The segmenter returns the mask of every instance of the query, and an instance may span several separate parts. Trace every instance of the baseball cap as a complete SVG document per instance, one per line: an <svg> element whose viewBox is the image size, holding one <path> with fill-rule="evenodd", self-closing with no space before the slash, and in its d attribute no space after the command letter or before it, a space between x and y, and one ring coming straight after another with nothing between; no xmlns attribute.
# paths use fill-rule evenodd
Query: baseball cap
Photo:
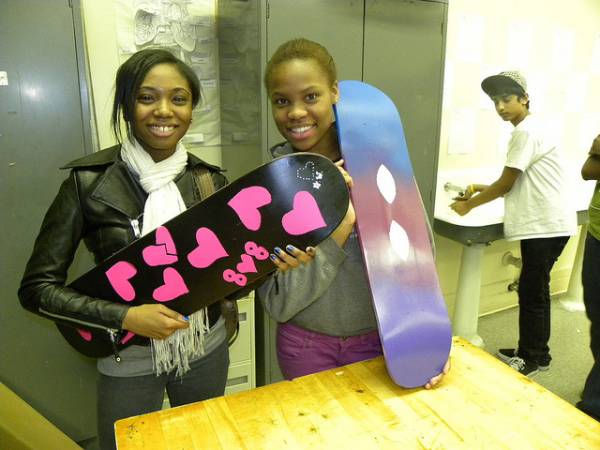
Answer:
<svg viewBox="0 0 600 450"><path fill-rule="evenodd" d="M524 76L519 71L513 70L511 71L504 71L492 76L486 78L482 81L481 86L484 92L489 96L497 94L507 90L515 90L515 88L525 93L527 92L527 84Z"/></svg>

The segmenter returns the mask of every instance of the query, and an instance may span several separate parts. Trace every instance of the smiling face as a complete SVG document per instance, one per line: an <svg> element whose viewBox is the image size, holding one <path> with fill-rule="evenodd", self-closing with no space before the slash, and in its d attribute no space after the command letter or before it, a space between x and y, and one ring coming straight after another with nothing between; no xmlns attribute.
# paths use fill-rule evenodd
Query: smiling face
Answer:
<svg viewBox="0 0 600 450"><path fill-rule="evenodd" d="M298 151L308 151L318 153L336 160L339 156L339 149L335 129L332 125L334 121L333 104L337 103L339 96L337 81L330 81L328 75L314 59L293 59L281 63L273 70L268 87L274 121L281 135Z"/></svg>
<svg viewBox="0 0 600 450"><path fill-rule="evenodd" d="M171 64L158 64L148 71L137 93L132 124L133 134L138 141L156 162L166 159L174 153L178 142L184 136L191 122L193 106L191 89L188 80Z"/></svg>
<svg viewBox="0 0 600 450"><path fill-rule="evenodd" d="M505 94L503 95L495 95L491 97L492 101L494 102L495 108L499 116L505 121L510 121L515 126L523 120L529 113L527 106L528 100L527 94L520 96L513 94Z"/></svg>

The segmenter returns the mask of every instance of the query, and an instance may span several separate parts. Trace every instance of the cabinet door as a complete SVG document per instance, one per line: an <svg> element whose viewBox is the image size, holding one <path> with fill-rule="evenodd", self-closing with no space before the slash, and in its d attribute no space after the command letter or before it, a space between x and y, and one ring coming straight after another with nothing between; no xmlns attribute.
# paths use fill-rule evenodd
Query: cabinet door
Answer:
<svg viewBox="0 0 600 450"><path fill-rule="evenodd" d="M16 293L43 217L67 172L57 170L63 164L84 154L86 142L83 132L85 122L81 105L79 68L77 57L75 20L72 8L80 3L66 0L2 0L0 10L0 72L6 72L6 82L0 84L0 203L4 210L0 216L2 259L0 266L0 283L4 298L0 305L0 380L73 439L80 440L96 435L96 371L95 360L82 356L67 344L50 320L39 318L20 307ZM76 273L91 261L86 257L85 265L78 257L71 267Z"/></svg>
<svg viewBox="0 0 600 450"><path fill-rule="evenodd" d="M415 174L427 212L432 219L437 172L443 67L444 59L445 22L447 14L446 2L395 0L366 0L364 58L364 81L381 89L394 101L400 113Z"/></svg>
<svg viewBox="0 0 600 450"><path fill-rule="evenodd" d="M326 47L335 60L339 79L362 79L363 4L363 0L272 0L267 2L266 57L270 58L279 45L292 38L303 37L318 42ZM267 143L268 148L283 140L273 123L269 105L267 114L268 130Z"/></svg>

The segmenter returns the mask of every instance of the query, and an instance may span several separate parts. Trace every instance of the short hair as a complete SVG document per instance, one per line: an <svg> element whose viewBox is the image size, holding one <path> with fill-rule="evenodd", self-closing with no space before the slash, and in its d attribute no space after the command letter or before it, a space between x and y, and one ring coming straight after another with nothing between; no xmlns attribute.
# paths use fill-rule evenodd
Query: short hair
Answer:
<svg viewBox="0 0 600 450"><path fill-rule="evenodd" d="M516 95L518 99L524 97L527 93L521 88L517 86L512 87L505 87L496 89L492 89L488 92L488 96L493 100L493 97L503 96ZM530 109L530 105L531 101L529 99L525 105L527 109Z"/></svg>
<svg viewBox="0 0 600 450"><path fill-rule="evenodd" d="M337 71L333 58L326 48L319 43L303 38L297 38L288 41L280 45L274 53L268 62L265 70L264 83L268 92L275 68L281 64L294 59L307 60L313 60L322 68L331 84L337 82Z"/></svg>
<svg viewBox="0 0 600 450"><path fill-rule="evenodd" d="M132 139L132 128L131 123L135 107L137 93L148 72L155 66L161 64L169 64L174 66L182 76L186 78L190 86L192 97L192 107L196 106L201 99L200 82L192 68L165 49L150 48L136 52L123 63L119 68L116 75L115 90L111 120L113 131L118 141L122 143L122 136L120 122L121 114L127 125L127 138Z"/></svg>

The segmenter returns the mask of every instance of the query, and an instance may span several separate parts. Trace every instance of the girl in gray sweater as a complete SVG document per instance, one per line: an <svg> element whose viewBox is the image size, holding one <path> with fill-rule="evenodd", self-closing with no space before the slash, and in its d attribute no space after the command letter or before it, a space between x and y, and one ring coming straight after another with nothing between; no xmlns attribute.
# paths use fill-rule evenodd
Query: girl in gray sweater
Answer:
<svg viewBox="0 0 600 450"><path fill-rule="evenodd" d="M277 333L277 352L279 364L284 376L289 379L375 357L382 354L375 316L357 236L354 229L355 215L353 205L349 202L347 213L338 228L316 248L298 249L288 245L283 249L277 247L271 257L278 270L255 291L268 313L279 323ZM273 119L280 133L288 141L270 150L275 157L294 152L308 151L326 156L336 163L351 188L353 181L343 168L332 106L340 99L335 64L329 52L320 44L304 39L294 39L281 45L267 64L265 82L272 108ZM443 373L431 379L426 388L440 383Z"/></svg>

